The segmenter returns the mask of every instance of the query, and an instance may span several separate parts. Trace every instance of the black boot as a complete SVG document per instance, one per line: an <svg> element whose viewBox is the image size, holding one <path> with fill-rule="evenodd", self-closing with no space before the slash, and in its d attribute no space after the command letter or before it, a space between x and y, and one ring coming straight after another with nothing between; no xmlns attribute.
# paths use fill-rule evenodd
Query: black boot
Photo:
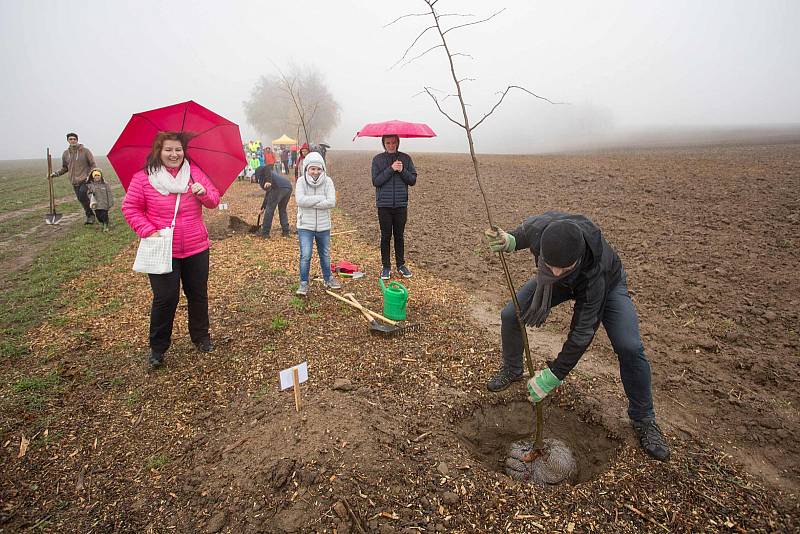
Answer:
<svg viewBox="0 0 800 534"><path fill-rule="evenodd" d="M164 353L159 353L153 350L151 350L148 360L148 363L153 370L162 366L164 361Z"/></svg>
<svg viewBox="0 0 800 534"><path fill-rule="evenodd" d="M208 353L213 352L214 348L213 344L209 338L206 339L199 342L195 343L195 345L200 352Z"/></svg>
<svg viewBox="0 0 800 534"><path fill-rule="evenodd" d="M632 424L639 440L641 446L648 455L660 461L665 461L669 459L670 455L670 451L661 430L654 420L645 420L643 421L632 421Z"/></svg>
<svg viewBox="0 0 800 534"><path fill-rule="evenodd" d="M487 382L487 389L492 392L498 392L505 389L514 382L524 379L523 373L516 374L510 370L504 367L493 377Z"/></svg>

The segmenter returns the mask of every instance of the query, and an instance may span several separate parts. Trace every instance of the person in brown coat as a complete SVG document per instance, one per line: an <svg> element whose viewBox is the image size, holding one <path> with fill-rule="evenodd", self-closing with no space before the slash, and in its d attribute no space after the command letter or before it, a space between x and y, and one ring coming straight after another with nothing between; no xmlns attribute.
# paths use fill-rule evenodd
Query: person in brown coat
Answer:
<svg viewBox="0 0 800 534"><path fill-rule="evenodd" d="M76 197L83 207L85 214L85 224L95 224L95 217L94 213L90 207L87 190L87 183L90 171L96 167L95 161L93 155L89 149L78 143L78 134L71 132L66 135L69 146L63 153L62 158L62 168L52 173L51 177L56 177L64 174L69 173L69 178L74 190Z"/></svg>

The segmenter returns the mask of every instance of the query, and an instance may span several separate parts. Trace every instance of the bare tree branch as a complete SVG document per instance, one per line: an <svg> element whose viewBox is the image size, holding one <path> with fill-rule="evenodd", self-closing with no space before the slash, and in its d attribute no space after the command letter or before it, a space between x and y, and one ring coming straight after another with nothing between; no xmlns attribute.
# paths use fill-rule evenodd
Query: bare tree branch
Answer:
<svg viewBox="0 0 800 534"><path fill-rule="evenodd" d="M472 55L464 53L454 53L450 55L452 56L450 57L462 56L467 57L474 60L474 58Z"/></svg>
<svg viewBox="0 0 800 534"><path fill-rule="evenodd" d="M442 14L437 14L437 18L439 19L445 17L451 16L462 17L472 17L476 16L473 14L451 13L444 13ZM426 13L427 16L431 13Z"/></svg>
<svg viewBox="0 0 800 534"><path fill-rule="evenodd" d="M460 127L466 129L466 127L453 118L446 112L442 109L437 99L430 91L428 87L425 87L425 91L431 98L434 102L439 111L449 120Z"/></svg>
<svg viewBox="0 0 800 534"><path fill-rule="evenodd" d="M420 95L426 94L426 90L438 92L436 93L442 93L446 92L433 87L425 87L424 89L412 95L412 99Z"/></svg>
<svg viewBox="0 0 800 534"><path fill-rule="evenodd" d="M388 23L383 26L383 28L386 28L405 18L419 16L426 16L430 14L428 13L414 13L410 14L407 14L399 17Z"/></svg>
<svg viewBox="0 0 800 534"><path fill-rule="evenodd" d="M501 96L497 103L492 107L490 111L483 116L479 121L470 128L470 130L474 130L476 128L487 118L493 113L502 102L505 97L511 89L517 89L525 92L537 98L554 105L566 105L569 103L559 102L555 102L545 97L540 96L525 88L517 85L509 85L501 94Z"/></svg>
<svg viewBox="0 0 800 534"><path fill-rule="evenodd" d="M453 97L457 98L459 96L456 94L447 94L441 101L443 102L448 99L448 98ZM467 107L469 107L472 105L468 103L463 104Z"/></svg>
<svg viewBox="0 0 800 534"><path fill-rule="evenodd" d="M442 44L438 44L426 50L420 54L410 59L403 64L402 67L404 67L416 60L421 58L433 50L438 48L442 48L445 46Z"/></svg>
<svg viewBox="0 0 800 534"><path fill-rule="evenodd" d="M429 30L435 29L435 26L429 26L422 31L414 40L411 45L407 48L401 58L396 61L390 68L391 71L394 67L398 64L404 60L416 44L423 36Z"/></svg>
<svg viewBox="0 0 800 534"><path fill-rule="evenodd" d="M451 27L452 28L447 29L442 32L442 36L453 30L461 28L486 22L490 20L499 14L503 12L507 8L503 8L490 16L484 19L463 24Z"/></svg>

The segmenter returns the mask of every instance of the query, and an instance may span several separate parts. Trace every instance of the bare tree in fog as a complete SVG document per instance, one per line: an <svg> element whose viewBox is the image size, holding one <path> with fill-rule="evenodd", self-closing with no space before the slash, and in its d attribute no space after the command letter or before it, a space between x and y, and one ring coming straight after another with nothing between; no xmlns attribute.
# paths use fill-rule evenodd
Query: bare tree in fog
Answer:
<svg viewBox="0 0 800 534"><path fill-rule="evenodd" d="M454 65L454 57L461 56L472 57L468 54L452 51L445 36L450 32L489 21L505 9L500 9L486 18L453 24L443 28L442 19L453 17L464 19L474 18L472 14L448 13L439 13L435 6L439 0L423 0L428 8L428 12L406 14L387 24L389 26L403 19L414 17L431 17L432 23L421 31L406 49L402 56L393 66L403 63L408 64L438 49L442 49L447 57L449 69L455 88L455 94L448 94L441 101L433 92L441 92L429 86L424 86L424 91L432 100L440 113L450 121L464 130L467 138L475 176L485 207L489 225L493 230L497 230L492 218L491 211L480 177L479 166L474 146L472 132L497 110L509 92L515 89L552 104L561 104L539 95L520 85L508 85L505 90L498 92L499 97L496 103L476 122L471 125L462 89L462 83L473 80L467 77L459 78ZM530 376L535 375L525 325L521 317L521 312L515 289L503 251L498 253L516 313L523 339L527 366ZM541 403L535 403L536 424L535 449L543 450L542 432L543 422ZM461 119L456 118L442 108L442 101L452 96L457 97L461 112ZM423 48L424 39L429 34L435 36L435 42L414 56L414 51Z"/></svg>
<svg viewBox="0 0 800 534"><path fill-rule="evenodd" d="M262 76L251 91L250 99L243 103L248 122L261 133L278 134L288 132L302 131L306 142L320 141L338 125L340 118L340 107L326 86L323 75L314 67L304 68L292 67L287 73L276 68L279 74Z"/></svg>

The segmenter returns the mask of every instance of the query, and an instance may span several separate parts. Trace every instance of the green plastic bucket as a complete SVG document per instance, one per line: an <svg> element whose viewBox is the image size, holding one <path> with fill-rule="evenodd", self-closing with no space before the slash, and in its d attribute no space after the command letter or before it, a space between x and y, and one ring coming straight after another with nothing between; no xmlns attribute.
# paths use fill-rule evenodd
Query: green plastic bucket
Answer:
<svg viewBox="0 0 800 534"><path fill-rule="evenodd" d="M388 286L385 285L383 279L379 279L380 285L382 289L384 300L383 315L390 319L398 321L406 319L406 312L408 297L408 289L400 283L395 281L390 282Z"/></svg>

